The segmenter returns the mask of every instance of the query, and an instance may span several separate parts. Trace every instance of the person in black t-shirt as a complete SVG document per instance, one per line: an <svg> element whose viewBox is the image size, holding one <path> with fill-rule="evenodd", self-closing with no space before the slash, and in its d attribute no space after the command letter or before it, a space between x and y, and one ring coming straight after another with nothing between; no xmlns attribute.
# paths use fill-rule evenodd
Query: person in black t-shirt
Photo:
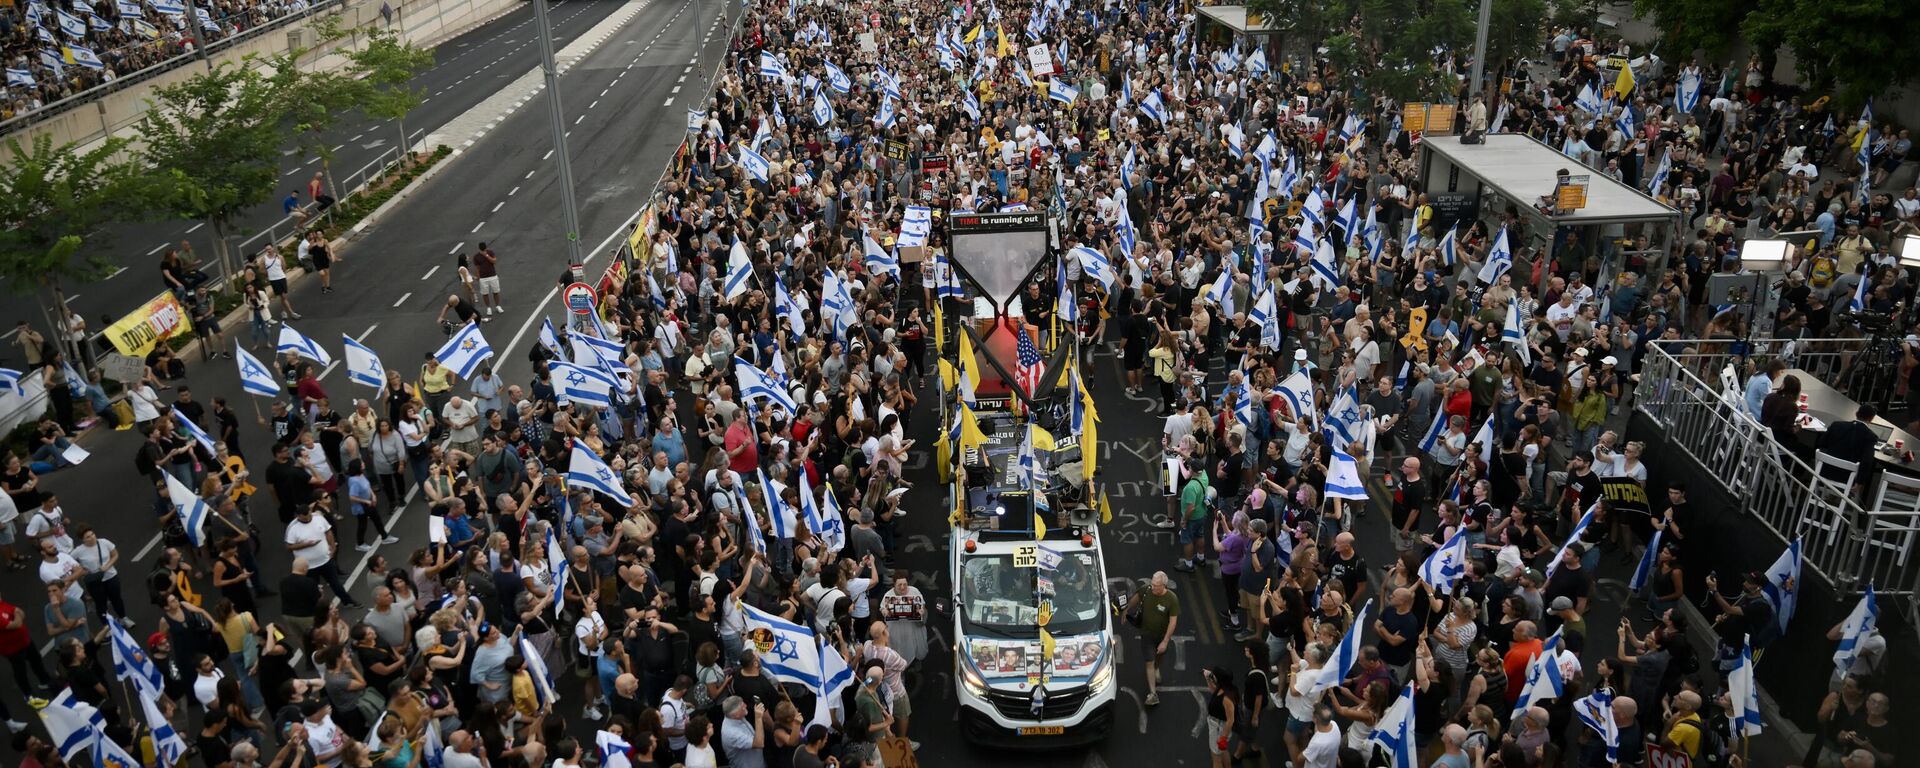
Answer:
<svg viewBox="0 0 1920 768"><path fill-rule="evenodd" d="M283 525L291 522L298 514L300 509L304 509L314 500L314 489L319 483L308 470L292 461L288 444L283 442L275 445L273 449L274 461L267 467L266 476L268 484L273 488L278 505L278 511Z"/></svg>
<svg viewBox="0 0 1920 768"><path fill-rule="evenodd" d="M1399 470L1401 477L1392 487L1392 531L1395 550L1402 551L1412 548L1417 544L1418 529L1428 495L1427 484L1421 477L1420 458L1413 456L1404 457Z"/></svg>
<svg viewBox="0 0 1920 768"><path fill-rule="evenodd" d="M1347 531L1334 536L1334 545L1322 556L1328 578L1338 580L1347 596L1348 603L1357 605L1362 603L1369 582L1366 563L1354 547L1354 536Z"/></svg>
<svg viewBox="0 0 1920 768"><path fill-rule="evenodd" d="M1591 469L1593 460L1591 452L1582 451L1569 458L1567 471L1553 479L1563 483L1562 491L1557 501L1556 508L1562 524L1571 525L1590 506L1600 498L1601 480Z"/></svg>

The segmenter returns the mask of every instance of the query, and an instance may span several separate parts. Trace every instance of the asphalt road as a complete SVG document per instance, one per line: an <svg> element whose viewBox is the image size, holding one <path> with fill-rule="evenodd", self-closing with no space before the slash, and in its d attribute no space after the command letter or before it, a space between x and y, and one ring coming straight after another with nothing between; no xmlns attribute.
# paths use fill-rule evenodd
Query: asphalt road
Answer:
<svg viewBox="0 0 1920 768"><path fill-rule="evenodd" d="M524 351L543 312L560 310L547 294L566 262L552 165L545 103L537 96L465 151L449 159L442 172L342 250L333 274L337 293L322 295L317 279L303 279L293 287L292 300L305 317L294 326L340 356L340 335L349 333L378 351L387 367L411 373L444 339L433 317L456 282L450 249L485 239L498 251L509 313L484 326L509 382L531 379ZM715 18L723 12L738 15L737 4L649 0L636 16L562 77L563 104L579 119L569 138L587 246L623 235L684 133L684 111L661 107L671 98L678 104L707 88L724 51L730 22ZM143 629L155 626L156 612L138 593L140 580L154 565L159 539L148 490L137 490L131 461L141 439L130 431L89 433L82 443L93 455L85 464L46 475L40 488L57 493L72 521L92 523L124 550L120 569L132 616ZM233 362L192 360L188 378L160 396L170 402L182 384L200 401L223 395L246 417L253 412L253 399L241 392ZM42 590L31 572L0 572L0 596L28 608L36 643L46 643ZM268 543L260 555L263 574L270 585L286 574L290 556L278 543L282 532L269 498L255 500L255 519ZM395 563L427 543L423 504L387 514L400 543L375 550ZM340 563L356 577L354 589L365 599L364 568L370 554L352 550L352 531L341 531ZM246 459L259 475L269 461L264 427L242 424ZM350 385L341 371L329 370L323 382L344 413L350 397L373 397L374 391ZM0 694L16 717L28 712L15 685ZM277 598L262 599L263 617L277 614ZM594 10L602 19L620 7L606 1ZM589 266L604 269L604 257Z"/></svg>
<svg viewBox="0 0 1920 768"><path fill-rule="evenodd" d="M418 75L413 84L424 92L423 102L405 121L413 142L475 106L509 82L537 66L539 53L531 3L523 3L497 18L436 46L434 67ZM120 272L91 285L66 286L71 304L98 331L102 313L116 318L165 289L157 270L161 252L185 240L202 259L213 260L212 230L202 222L167 220L116 225L100 247L111 251ZM391 121L368 120L356 114L349 116L326 138L335 153L331 164L335 180L342 183L400 143L399 127ZM307 157L290 143L283 151L280 166L281 189L241 217L236 244L283 218L281 201L288 191L299 190L304 201L309 177L322 166L316 158ZM621 7L619 0L560 0L549 7L556 51ZM18 320L26 319L38 327L44 324L39 310L32 300L14 299L0 309L0 325L10 336Z"/></svg>

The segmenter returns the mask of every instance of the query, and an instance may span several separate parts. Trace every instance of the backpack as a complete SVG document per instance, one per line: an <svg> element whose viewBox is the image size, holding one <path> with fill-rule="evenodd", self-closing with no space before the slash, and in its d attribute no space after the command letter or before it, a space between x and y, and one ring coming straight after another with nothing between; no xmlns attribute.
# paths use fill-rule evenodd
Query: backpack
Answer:
<svg viewBox="0 0 1920 768"><path fill-rule="evenodd" d="M1717 728L1707 727L1697 721L1680 720L1675 725L1685 725L1694 729L1700 734L1698 754L1690 755L1697 765L1722 765L1727 752L1725 741Z"/></svg>
<svg viewBox="0 0 1920 768"><path fill-rule="evenodd" d="M1838 273L1836 260L1830 255L1824 252L1815 256L1811 263L1809 274L1809 283L1812 288L1825 288L1832 284Z"/></svg>

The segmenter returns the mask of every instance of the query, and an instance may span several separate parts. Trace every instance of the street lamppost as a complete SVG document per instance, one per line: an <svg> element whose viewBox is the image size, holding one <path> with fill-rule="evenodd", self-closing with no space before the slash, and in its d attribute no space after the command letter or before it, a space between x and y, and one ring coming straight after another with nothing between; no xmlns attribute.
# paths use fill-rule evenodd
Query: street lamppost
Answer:
<svg viewBox="0 0 1920 768"><path fill-rule="evenodd" d="M562 199L563 217L569 265L585 264L580 249L580 228L572 178L563 109L560 99L559 79L547 11L547 0L533 0L541 52L545 86L547 90L552 137L554 148L553 160L557 170Z"/></svg>

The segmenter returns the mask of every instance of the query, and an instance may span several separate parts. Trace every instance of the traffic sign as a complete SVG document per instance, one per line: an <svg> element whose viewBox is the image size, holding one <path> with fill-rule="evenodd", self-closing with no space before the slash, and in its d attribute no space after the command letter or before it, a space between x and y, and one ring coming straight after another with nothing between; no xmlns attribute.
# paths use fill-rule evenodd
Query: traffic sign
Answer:
<svg viewBox="0 0 1920 768"><path fill-rule="evenodd" d="M576 282L567 286L563 294L565 306L575 314L584 316L593 313L596 297L593 287L583 282Z"/></svg>

